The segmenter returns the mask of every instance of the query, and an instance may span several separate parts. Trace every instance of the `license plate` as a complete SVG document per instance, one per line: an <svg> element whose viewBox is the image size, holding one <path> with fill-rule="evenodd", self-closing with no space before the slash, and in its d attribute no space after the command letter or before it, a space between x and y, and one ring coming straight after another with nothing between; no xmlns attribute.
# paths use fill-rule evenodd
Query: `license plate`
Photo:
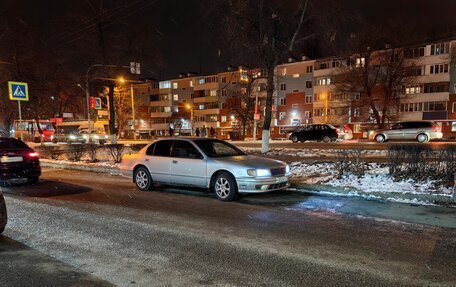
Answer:
<svg viewBox="0 0 456 287"><path fill-rule="evenodd" d="M3 163L21 162L23 161L23 157L12 157L4 156L0 158L0 162Z"/></svg>
<svg viewBox="0 0 456 287"><path fill-rule="evenodd" d="M289 179L286 177L278 177L280 178L276 178L276 182L285 182Z"/></svg>

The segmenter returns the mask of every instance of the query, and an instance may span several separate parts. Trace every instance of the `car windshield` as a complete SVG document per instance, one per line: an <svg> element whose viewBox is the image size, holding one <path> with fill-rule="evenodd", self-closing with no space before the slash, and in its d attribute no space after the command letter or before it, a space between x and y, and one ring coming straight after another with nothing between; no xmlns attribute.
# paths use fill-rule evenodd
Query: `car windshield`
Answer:
<svg viewBox="0 0 456 287"><path fill-rule="evenodd" d="M22 141L10 138L3 138L5 139L0 139L0 149L12 149L23 148L28 149L29 147L23 142Z"/></svg>
<svg viewBox="0 0 456 287"><path fill-rule="evenodd" d="M195 143L207 156L212 157L225 157L241 155L245 155L246 154L234 146L226 142L218 140L206 140L200 139L202 140L194 140Z"/></svg>

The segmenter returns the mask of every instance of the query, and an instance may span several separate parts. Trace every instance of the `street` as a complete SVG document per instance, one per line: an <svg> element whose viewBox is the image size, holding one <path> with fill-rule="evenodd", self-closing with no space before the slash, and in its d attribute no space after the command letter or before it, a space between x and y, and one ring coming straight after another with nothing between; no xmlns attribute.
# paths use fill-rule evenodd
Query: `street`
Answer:
<svg viewBox="0 0 456 287"><path fill-rule="evenodd" d="M312 196L291 191L259 195L242 196L238 202L227 203L216 200L213 195L203 190L160 187L154 192L139 192L129 179L103 174L62 170L44 169L41 183L31 186L2 187L8 207L9 222L4 233L0 238L0 259L7 255L4 251L23 244L25 249L44 255L44 260L58 260L65 272L74 272L74 281L59 284L63 286L100 286L112 284L119 286L456 286L456 212L453 207L415 206L348 198ZM15 282L7 280L3 273L10 272L6 262L3 258L0 262L0 286L18 286ZM46 286L46 277L31 271L28 277L33 278L34 286Z"/></svg>

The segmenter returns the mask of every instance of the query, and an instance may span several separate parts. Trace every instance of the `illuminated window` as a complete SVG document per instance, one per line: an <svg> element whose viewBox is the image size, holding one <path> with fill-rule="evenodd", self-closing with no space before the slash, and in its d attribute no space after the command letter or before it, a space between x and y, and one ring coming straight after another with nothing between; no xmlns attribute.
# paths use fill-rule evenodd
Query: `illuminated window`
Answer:
<svg viewBox="0 0 456 287"><path fill-rule="evenodd" d="M361 58L356 58L356 62L355 63L356 67L364 67L365 63L365 58L363 57Z"/></svg>
<svg viewBox="0 0 456 287"><path fill-rule="evenodd" d="M210 96L217 96L217 90L210 90Z"/></svg>
<svg viewBox="0 0 456 287"><path fill-rule="evenodd" d="M171 107L164 107L164 112L171 112Z"/></svg>
<svg viewBox="0 0 456 287"><path fill-rule="evenodd" d="M173 99L174 101L178 101L178 94L174 94L173 97Z"/></svg>
<svg viewBox="0 0 456 287"><path fill-rule="evenodd" d="M193 81L190 81L189 84L190 87L193 87Z"/></svg>
<svg viewBox="0 0 456 287"><path fill-rule="evenodd" d="M293 74L293 78L299 78L300 75L297 73L298 74Z"/></svg>
<svg viewBox="0 0 456 287"><path fill-rule="evenodd" d="M227 120L227 116L221 116L221 122L226 122Z"/></svg>
<svg viewBox="0 0 456 287"><path fill-rule="evenodd" d="M286 112L280 112L279 115L279 120L283 120L286 116Z"/></svg>
<svg viewBox="0 0 456 287"><path fill-rule="evenodd" d="M178 89L178 83L177 82L173 82L173 89Z"/></svg>
<svg viewBox="0 0 456 287"><path fill-rule="evenodd" d="M282 76L285 76L287 74L287 70L288 69L284 68L282 70Z"/></svg>

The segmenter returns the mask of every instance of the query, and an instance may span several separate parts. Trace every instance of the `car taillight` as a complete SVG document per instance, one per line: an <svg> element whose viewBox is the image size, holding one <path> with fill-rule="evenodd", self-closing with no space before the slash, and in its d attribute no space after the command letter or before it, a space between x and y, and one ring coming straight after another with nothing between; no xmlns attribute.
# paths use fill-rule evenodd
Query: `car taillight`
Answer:
<svg viewBox="0 0 456 287"><path fill-rule="evenodd" d="M40 155L36 152L30 152L29 154L28 152L28 157L33 158L38 158L39 156Z"/></svg>
<svg viewBox="0 0 456 287"><path fill-rule="evenodd" d="M434 126L434 132L439 132L439 126Z"/></svg>

